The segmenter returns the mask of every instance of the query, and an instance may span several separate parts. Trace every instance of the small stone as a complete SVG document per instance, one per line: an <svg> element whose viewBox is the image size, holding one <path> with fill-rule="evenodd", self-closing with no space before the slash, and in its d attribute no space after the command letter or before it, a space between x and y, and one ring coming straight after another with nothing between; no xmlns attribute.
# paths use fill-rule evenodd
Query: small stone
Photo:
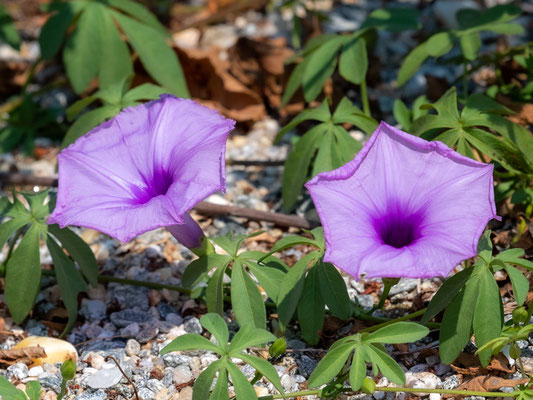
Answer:
<svg viewBox="0 0 533 400"><path fill-rule="evenodd" d="M188 333L193 333L200 334L202 333L203 329L198 318L194 317L192 317L185 321L184 326L184 330Z"/></svg>
<svg viewBox="0 0 533 400"><path fill-rule="evenodd" d="M286 393L294 392L299 390L299 386L298 385L293 377L287 374L283 374L281 378L281 383Z"/></svg>
<svg viewBox="0 0 533 400"><path fill-rule="evenodd" d="M441 395L438 393L430 393L429 396L429 400L439 400L441 399Z"/></svg>
<svg viewBox="0 0 533 400"><path fill-rule="evenodd" d="M163 354L162 358L166 366L174 368L178 366L183 365L188 366L191 360L191 357L183 354L172 353L169 353L164 355Z"/></svg>
<svg viewBox="0 0 533 400"><path fill-rule="evenodd" d="M266 387L258 386L256 387L254 387L255 392L258 397L265 396L269 395L269 392L267 388Z"/></svg>
<svg viewBox="0 0 533 400"><path fill-rule="evenodd" d="M110 368L102 369L87 378L87 385L93 389L104 389L109 388L119 383L123 376L119 369L115 366L116 367Z"/></svg>
<svg viewBox="0 0 533 400"><path fill-rule="evenodd" d="M162 390L163 389L165 389L164 385L158 380L156 379L149 379L146 384L146 387L152 391L156 393Z"/></svg>
<svg viewBox="0 0 533 400"><path fill-rule="evenodd" d="M434 367L435 374L439 376L445 375L451 371L451 367L440 362Z"/></svg>
<svg viewBox="0 0 533 400"><path fill-rule="evenodd" d="M156 307L159 312L161 319L166 320L167 316L172 313L175 313L175 309L166 302L160 302Z"/></svg>
<svg viewBox="0 0 533 400"><path fill-rule="evenodd" d="M178 398L178 400L192 400L193 392L193 391L192 387L184 387L180 392Z"/></svg>
<svg viewBox="0 0 533 400"><path fill-rule="evenodd" d="M174 313L170 313L166 315L165 320L171 324L177 326L181 325L183 322L183 318L179 315Z"/></svg>
<svg viewBox="0 0 533 400"><path fill-rule="evenodd" d="M43 400L55 400L57 399L57 395L56 393L52 391L49 391L44 395Z"/></svg>
<svg viewBox="0 0 533 400"><path fill-rule="evenodd" d="M148 297L150 306L156 306L160 303L162 299L162 295L161 294L158 290L153 289L149 291Z"/></svg>
<svg viewBox="0 0 533 400"><path fill-rule="evenodd" d="M149 313L130 309L124 310L112 313L110 316L111 321L118 327L126 327L132 323L136 323L140 324L145 323L153 323L153 317Z"/></svg>
<svg viewBox="0 0 533 400"><path fill-rule="evenodd" d="M105 358L98 354L94 354L91 356L90 363L91 367L96 369L99 370L101 369L105 362Z"/></svg>
<svg viewBox="0 0 533 400"><path fill-rule="evenodd" d="M141 348L140 344L134 339L129 339L126 344L125 351L128 356L136 356L140 353Z"/></svg>
<svg viewBox="0 0 533 400"><path fill-rule="evenodd" d="M457 375L452 375L445 380L442 385L442 388L448 390L452 390L458 387L460 383L460 381Z"/></svg>
<svg viewBox="0 0 533 400"><path fill-rule="evenodd" d="M360 294L356 294L355 297L359 303L361 307L365 310L370 310L374 305L374 300L373 296L369 295Z"/></svg>
<svg viewBox="0 0 533 400"><path fill-rule="evenodd" d="M138 342L143 343L147 343L155 337L159 332L159 328L156 326L146 326L145 328L141 329L139 333L137 334L135 338Z"/></svg>
<svg viewBox="0 0 533 400"><path fill-rule="evenodd" d="M114 289L113 295L115 299L119 304L122 308L127 308L144 311L149 309L148 294L148 289L140 287L126 286L119 286Z"/></svg>
<svg viewBox="0 0 533 400"><path fill-rule="evenodd" d="M302 355L302 356L295 359L296 363L297 363L300 374L307 378L308 378L316 367L317 365L317 361L306 355Z"/></svg>
<svg viewBox="0 0 533 400"><path fill-rule="evenodd" d="M7 378L10 380L14 379L18 380L22 380L26 378L28 375L28 368L26 364L21 363L17 363L13 365L12 365L7 368Z"/></svg>
<svg viewBox="0 0 533 400"><path fill-rule="evenodd" d="M193 376L191 370L189 366L181 365L176 367L173 373L173 379L175 384L178 385L189 382L193 379Z"/></svg>
<svg viewBox="0 0 533 400"><path fill-rule="evenodd" d="M92 321L99 321L105 319L106 315L106 307L105 303L101 300L92 300L84 298L81 304L80 314L84 316L87 320Z"/></svg>
<svg viewBox="0 0 533 400"><path fill-rule="evenodd" d="M138 389L138 395L141 400L153 400L155 396L155 393L149 389L145 387Z"/></svg>
<svg viewBox="0 0 533 400"><path fill-rule="evenodd" d="M441 380L435 374L428 372L408 372L405 374L406 380L406 386L411 388L415 388L432 389L440 388L442 384Z"/></svg>
<svg viewBox="0 0 533 400"><path fill-rule="evenodd" d="M130 324L123 328L120 332L122 337L127 338L135 337L140 331L140 327L138 323L135 322Z"/></svg>
<svg viewBox="0 0 533 400"><path fill-rule="evenodd" d="M29 377L37 377L43 373L44 373L44 371L43 367L39 365L40 366L36 366L29 369L28 374Z"/></svg>
<svg viewBox="0 0 533 400"><path fill-rule="evenodd" d="M389 291L389 296L393 296L403 292L408 292L414 290L417 286L419 281L418 279L406 278L401 278L399 282L391 288L390 293Z"/></svg>
<svg viewBox="0 0 533 400"><path fill-rule="evenodd" d="M61 382L61 378L58 377L55 373L45 372L39 376L38 379L41 384L43 388L47 388L52 390L57 393L60 393Z"/></svg>
<svg viewBox="0 0 533 400"><path fill-rule="evenodd" d="M105 287L101 284L99 284L95 287L90 286L87 291L87 292L89 299L94 300L100 300L104 301L105 299L106 291Z"/></svg>

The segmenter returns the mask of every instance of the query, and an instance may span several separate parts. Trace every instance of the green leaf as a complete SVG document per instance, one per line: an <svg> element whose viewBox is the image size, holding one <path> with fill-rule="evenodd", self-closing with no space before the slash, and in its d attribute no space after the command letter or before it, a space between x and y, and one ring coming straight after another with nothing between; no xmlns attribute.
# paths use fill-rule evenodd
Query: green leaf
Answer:
<svg viewBox="0 0 533 400"><path fill-rule="evenodd" d="M198 377L194 382L193 391L193 400L204 400L209 398L209 393L214 379L217 371L221 368L222 364L222 360L217 360L209 365ZM167 354L162 352L169 346L173 344L171 343L164 348L159 354ZM176 340L180 338L179 336Z"/></svg>
<svg viewBox="0 0 533 400"><path fill-rule="evenodd" d="M315 108L311 109L306 109L301 112L279 131L274 141L274 144L277 144L286 133L293 129L298 125L304 121L309 120L313 120L317 121L326 122L331 119L331 115L327 101L328 100L324 100L321 105Z"/></svg>
<svg viewBox="0 0 533 400"><path fill-rule="evenodd" d="M233 338L227 353L231 356L239 356L240 352L246 348L258 346L263 345L269 342L273 342L277 339L273 334L264 329L256 328L252 324L248 324L240 328Z"/></svg>
<svg viewBox="0 0 533 400"><path fill-rule="evenodd" d="M292 72L290 76L284 91L281 101L283 107L290 101L302 83L302 78L306 65L306 61L303 61L297 65Z"/></svg>
<svg viewBox="0 0 533 400"><path fill-rule="evenodd" d="M11 236L19 229L30 222L31 222L31 218L15 218L2 223L0 226L0 250Z"/></svg>
<svg viewBox="0 0 533 400"><path fill-rule="evenodd" d="M82 273L92 286L96 286L98 277L98 265L94 255L91 249L86 242L68 228L60 229L57 224L48 225L48 230L57 238L68 252L72 258L76 261L80 268Z"/></svg>
<svg viewBox="0 0 533 400"><path fill-rule="evenodd" d="M466 59L472 61L476 59L480 48L482 43L479 35L476 31L460 36L460 43L461 49L463 54Z"/></svg>
<svg viewBox="0 0 533 400"><path fill-rule="evenodd" d="M30 400L39 400L43 391L39 382L37 381L30 381L26 383L26 393L28 396Z"/></svg>
<svg viewBox="0 0 533 400"><path fill-rule="evenodd" d="M134 1L128 0L108 0L109 5L118 9L134 17L141 22L152 27L157 30L164 35L169 35L165 28L158 20L156 16L154 15L143 5Z"/></svg>
<svg viewBox="0 0 533 400"><path fill-rule="evenodd" d="M221 367L219 371L216 383L214 388L208 400L229 400L228 385L228 373L225 367Z"/></svg>
<svg viewBox="0 0 533 400"><path fill-rule="evenodd" d="M489 269L485 269L478 278L479 282L476 286L476 291L477 301L475 306L475 310L473 318L473 327L475 335L476 345L480 347L491 340L500 336L503 323L503 308L500 294L498 286L492 274ZM486 367L490 361L491 355L491 350L487 350L478 353L482 365Z"/></svg>
<svg viewBox="0 0 533 400"><path fill-rule="evenodd" d="M207 308L209 313L218 313L219 315L223 315L224 307L224 300L223 281L225 273L227 267L227 263L225 266L218 267L213 275L210 279L206 291L206 302Z"/></svg>
<svg viewBox="0 0 533 400"><path fill-rule="evenodd" d="M15 49L19 51L21 41L20 37L16 28L4 5L0 4L0 40L5 42Z"/></svg>
<svg viewBox="0 0 533 400"><path fill-rule="evenodd" d="M363 342L370 343L384 343L391 344L413 342L425 337L429 333L429 329L422 325L417 323L407 322L398 322L379 329L364 338Z"/></svg>
<svg viewBox="0 0 533 400"><path fill-rule="evenodd" d="M396 120L401 126L404 131L409 131L411 126L411 113L407 106L399 99L395 99L393 107L393 115Z"/></svg>
<svg viewBox="0 0 533 400"><path fill-rule="evenodd" d="M332 121L336 124L340 124L349 123L363 130L365 133L370 134L374 132L378 126L377 121L370 117L365 115L361 110L354 105L352 103L348 98L344 97L339 104L336 109L332 117Z"/></svg>
<svg viewBox="0 0 533 400"><path fill-rule="evenodd" d="M56 3L59 7L59 11L50 16L42 28L39 37L39 41L41 56L46 60L51 60L58 52L65 38L68 29L75 15L76 11L72 3Z"/></svg>
<svg viewBox="0 0 533 400"><path fill-rule="evenodd" d="M451 50L453 46L453 42L454 38L452 32L442 32L432 35L424 44L425 48L428 55L437 58L447 53Z"/></svg>
<svg viewBox="0 0 533 400"><path fill-rule="evenodd" d="M279 292L276 301L279 319L280 323L286 327L291 320L297 308L303 292L305 280L305 274L310 263L315 263L320 256L320 253L316 252L311 252L296 262L286 275L284 280L281 283Z"/></svg>
<svg viewBox="0 0 533 400"><path fill-rule="evenodd" d="M355 348L357 353L357 347L355 347L353 343L345 343L329 350L325 356L320 361L309 378L307 386L311 388L320 386L330 382L340 371L346 362L350 354Z"/></svg>
<svg viewBox="0 0 533 400"><path fill-rule="evenodd" d="M469 280L464 289L459 292L453 299L448 306L445 312L442 320L439 340L440 340L440 355L441 361L445 364L449 364L454 361L466 345L471 337L472 325L472 321L478 292L476 286L476 281Z"/></svg>
<svg viewBox="0 0 533 400"><path fill-rule="evenodd" d="M212 334L216 339L219 345L225 352L228 347L229 334L226 322L222 318L221 316L215 313L209 313L204 315L200 318L200 322L202 326Z"/></svg>
<svg viewBox="0 0 533 400"><path fill-rule="evenodd" d="M67 118L69 122L73 121L85 108L98 99L99 98L93 95L92 96L88 96L81 99L77 101L69 107L67 108L66 113Z"/></svg>
<svg viewBox="0 0 533 400"><path fill-rule="evenodd" d="M365 350L366 346L359 346L355 348L355 349L349 374L350 384L352 390L357 391L361 388L367 371L365 360Z"/></svg>
<svg viewBox="0 0 533 400"><path fill-rule="evenodd" d="M326 171L330 171L342 165L340 156L338 153L338 149L333 132L333 126L329 124L324 124L326 131L320 140L317 144L318 151L313 164L313 168L311 174L313 177L322 172Z"/></svg>
<svg viewBox="0 0 533 400"><path fill-rule="evenodd" d="M69 316L69 320L61 336L65 335L72 327L77 319L78 307L78 302L77 298L79 293L87 290L87 286L80 273L72 262L50 236L47 239L47 246L53 261L57 282L61 292L61 297Z"/></svg>
<svg viewBox="0 0 533 400"><path fill-rule="evenodd" d="M288 213L295 205L308 176L308 171L318 142L321 136L324 132L324 128L322 124L316 126L306 133L296 144L287 158L284 168L283 177L282 195L283 201L283 210Z"/></svg>
<svg viewBox="0 0 533 400"><path fill-rule="evenodd" d="M317 265L318 271L319 284L322 297L333 315L343 320L349 319L352 311L351 302L347 291L345 282L337 269L332 264L321 262Z"/></svg>
<svg viewBox="0 0 533 400"><path fill-rule="evenodd" d="M256 328L266 328L266 312L263 299L255 283L246 272L241 262L237 260L233 262L231 286L231 301L233 310L237 321L241 327L247 324L253 324Z"/></svg>
<svg viewBox="0 0 533 400"><path fill-rule="evenodd" d="M339 73L348 81L358 85L362 83L365 79L368 67L368 61L366 47L366 43L363 38L353 37L348 42L343 45L339 61Z"/></svg>
<svg viewBox="0 0 533 400"><path fill-rule="evenodd" d="M40 279L41 275L39 245L40 237L40 229L36 224L32 224L10 257L7 261L6 268L5 298L11 315L17 324L23 321L32 309L40 287Z"/></svg>
<svg viewBox="0 0 533 400"><path fill-rule="evenodd" d="M198 284L211 269L221 267L225 268L232 259L229 255L213 254L204 255L193 261L188 265L183 274L182 281L183 286L191 288Z"/></svg>
<svg viewBox="0 0 533 400"><path fill-rule="evenodd" d="M312 345L317 344L319 339L318 332L322 329L325 310L324 308L325 304L321 294L320 285L320 278L316 267L312 267L309 271L304 284L304 288L298 306L298 318L301 329L302 338Z"/></svg>
<svg viewBox="0 0 533 400"><path fill-rule="evenodd" d="M130 53L126 43L122 40L113 20L110 14L105 7L100 6L100 24L99 28L101 48L101 54L98 79L100 87L106 87L121 81L125 77L133 76L133 66Z"/></svg>
<svg viewBox="0 0 533 400"><path fill-rule="evenodd" d="M385 352L379 348L374 344L369 346L365 346L365 352L368 356L373 364L378 367L384 376L394 383L401 385L405 385L405 375L403 371L396 361Z"/></svg>
<svg viewBox="0 0 533 400"><path fill-rule="evenodd" d="M285 279L286 273L278 263L272 262L269 264L261 265L255 261L251 260L245 260L243 262L253 274L258 281L260 286L265 290L269 297L276 301L279 292L280 286L284 279Z"/></svg>
<svg viewBox="0 0 533 400"><path fill-rule="evenodd" d="M341 166L352 160L355 157L356 153L362 149L361 143L356 140L341 126L335 125L333 129L334 136L336 140L335 147L337 151L340 158L340 166Z"/></svg>
<svg viewBox="0 0 533 400"><path fill-rule="evenodd" d="M373 11L362 25L360 29L371 28L386 30L392 32L399 32L411 29L417 29L421 26L419 20L420 12L414 8L404 7L388 7Z"/></svg>
<svg viewBox="0 0 533 400"><path fill-rule="evenodd" d="M517 269L509 265L506 265L505 268L508 274L512 284L513 289L513 293L516 301L519 306L523 304L526 300L529 289L529 282L527 278Z"/></svg>
<svg viewBox="0 0 533 400"><path fill-rule="evenodd" d="M256 393L253 387L241 371L230 361L226 359L223 363L230 374L234 385L236 396L236 400L248 400L257 399Z"/></svg>
<svg viewBox="0 0 533 400"><path fill-rule="evenodd" d="M185 334L178 337L166 346L160 351L160 355L164 355L176 351L202 350L211 351L221 355L223 355L223 351L217 346L204 337L200 335L196 334Z"/></svg>
<svg viewBox="0 0 533 400"><path fill-rule="evenodd" d="M138 86L134 88L129 91L124 95L123 100L124 104L128 104L140 100L153 100L159 98L162 94L166 93L165 89L159 86L150 83L146 83Z"/></svg>
<svg viewBox="0 0 533 400"><path fill-rule="evenodd" d="M112 105L110 106L105 106L89 111L84 114L71 125L64 138L62 144L63 148L75 142L79 138L107 119L116 115L120 110L120 108L116 106Z"/></svg>
<svg viewBox="0 0 533 400"><path fill-rule="evenodd" d="M76 93L82 93L97 74L99 69L101 55L100 50L102 44L98 35L95 35L99 28L101 15L100 10L101 5L97 3L88 3L81 15L75 29L67 40L63 53L63 60L66 70L68 76Z"/></svg>
<svg viewBox="0 0 533 400"><path fill-rule="evenodd" d="M397 82L398 87L402 86L417 72L422 64L426 59L429 55L426 48L425 43L423 43L413 49L406 57L403 62L398 73Z"/></svg>
<svg viewBox="0 0 533 400"><path fill-rule="evenodd" d="M267 378L274 386L280 394L284 394L284 390L277 372L275 368L266 360L255 357L245 354L240 354L236 357L241 359L245 362L250 365Z"/></svg>
<svg viewBox="0 0 533 400"><path fill-rule="evenodd" d="M469 268L461 271L445 280L443 284L431 300L420 322L424 325L448 305L464 286L469 279L473 271L473 268Z"/></svg>
<svg viewBox="0 0 533 400"><path fill-rule="evenodd" d="M309 56L309 60L303 73L302 80L302 86L305 100L309 102L313 101L321 92L323 87L327 80L333 73L337 64L337 58L339 50L346 40L346 37L338 37L324 44L316 50Z"/></svg>
<svg viewBox="0 0 533 400"><path fill-rule="evenodd" d="M161 34L161 31L113 11L113 16L122 28L149 74L159 83L168 89L174 94L179 97L189 97L189 93L186 84L185 78L177 57L166 41L166 37Z"/></svg>
<svg viewBox="0 0 533 400"><path fill-rule="evenodd" d="M273 254L298 245L309 245L313 246L318 247L316 240L302 236L289 235L291 236L286 236L277 241L271 249L267 256L269 256Z"/></svg>
<svg viewBox="0 0 533 400"><path fill-rule="evenodd" d="M27 398L23 391L18 389L12 384L4 377L0 375L0 394L3 400L27 400Z"/></svg>

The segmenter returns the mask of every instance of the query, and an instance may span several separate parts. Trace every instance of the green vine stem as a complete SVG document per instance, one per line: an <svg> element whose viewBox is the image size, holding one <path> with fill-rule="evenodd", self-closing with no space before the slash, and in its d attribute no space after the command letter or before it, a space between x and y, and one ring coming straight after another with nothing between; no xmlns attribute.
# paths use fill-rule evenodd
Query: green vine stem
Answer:
<svg viewBox="0 0 533 400"><path fill-rule="evenodd" d="M390 292L391 288L399 282L399 278L384 278L382 279L383 283L383 290L382 294L378 303L368 311L368 314L372 314L375 310L382 309L387 298Z"/></svg>
<svg viewBox="0 0 533 400"><path fill-rule="evenodd" d="M515 391L510 393L494 392L472 391L458 390L436 389L415 388L395 387L376 387L375 391L388 392L420 393L430 393L447 394L461 396L503 397L517 397L520 393L520 391ZM298 397L303 397L322 394L322 389L317 389L313 390L307 390L290 393L286 393L285 395L272 395L264 396L257 398L260 400L288 399ZM359 392L355 392L348 388L344 388L339 391L350 394L356 394Z"/></svg>

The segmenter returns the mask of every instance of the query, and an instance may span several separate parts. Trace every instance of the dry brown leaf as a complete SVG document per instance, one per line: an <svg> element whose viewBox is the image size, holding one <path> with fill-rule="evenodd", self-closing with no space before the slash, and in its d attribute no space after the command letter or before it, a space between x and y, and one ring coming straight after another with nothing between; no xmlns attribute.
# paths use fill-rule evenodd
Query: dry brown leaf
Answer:
<svg viewBox="0 0 533 400"><path fill-rule="evenodd" d="M240 122L255 121L267 114L262 100L258 93L251 90L229 73L229 63L219 57L218 50L214 48L208 51L196 49L178 49L179 58L182 64L191 96L206 106L217 109L227 116Z"/></svg>
<svg viewBox="0 0 533 400"><path fill-rule="evenodd" d="M16 348L5 350L0 350L0 365L7 366L13 365L17 363L23 363L29 365L33 363L33 359L40 358L44 358L47 356L44 347L35 346L33 347L20 348Z"/></svg>
<svg viewBox="0 0 533 400"><path fill-rule="evenodd" d="M513 387L517 385L522 384L529 382L529 379L522 379L518 380L514 379L506 379L498 377L487 375L481 375L461 384L456 390L481 391L492 391L497 390L503 387Z"/></svg>
<svg viewBox="0 0 533 400"><path fill-rule="evenodd" d="M510 367L507 358L501 353L500 353L494 357L486 368L482 367L476 355L467 353L461 353L455 361L450 365L453 370L464 375L485 375L489 372L496 372L513 373L514 369Z"/></svg>
<svg viewBox="0 0 533 400"><path fill-rule="evenodd" d="M502 95L498 95L497 100L505 106L516 112L517 113L507 117L513 122L522 125L533 125L533 104L529 104L519 103L512 100L507 97Z"/></svg>

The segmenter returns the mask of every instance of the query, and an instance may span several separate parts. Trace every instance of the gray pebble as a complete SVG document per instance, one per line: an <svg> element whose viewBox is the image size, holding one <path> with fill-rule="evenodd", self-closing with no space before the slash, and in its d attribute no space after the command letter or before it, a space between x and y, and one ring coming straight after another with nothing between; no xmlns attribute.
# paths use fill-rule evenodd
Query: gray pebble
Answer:
<svg viewBox="0 0 533 400"><path fill-rule="evenodd" d="M132 308L132 309L145 311L149 309L148 292L149 292L147 288L132 286L119 286L114 289L113 294L114 298L122 308Z"/></svg>
<svg viewBox="0 0 533 400"><path fill-rule="evenodd" d="M141 347L139 343L134 339L129 339L126 344L125 351L128 356L137 356L141 350Z"/></svg>
<svg viewBox="0 0 533 400"><path fill-rule="evenodd" d="M10 380L14 378L18 380L22 380L28 377L28 373L29 371L27 365L22 363L17 363L13 365L12 365L7 368L7 378Z"/></svg>
<svg viewBox="0 0 533 400"><path fill-rule="evenodd" d="M189 366L181 365L175 368L173 372L173 379L175 384L179 385L188 382L193 379L193 376L191 370Z"/></svg>
<svg viewBox="0 0 533 400"><path fill-rule="evenodd" d="M457 375L453 375L449 377L442 383L442 388L448 390L452 390L459 386L460 382L460 381Z"/></svg>
<svg viewBox="0 0 533 400"><path fill-rule="evenodd" d="M181 365L189 365L191 358L190 356L184 354L170 353L169 353L164 355L163 354L162 358L166 366L174 368Z"/></svg>
<svg viewBox="0 0 533 400"><path fill-rule="evenodd" d="M145 387L138 389L138 395L141 400L153 400L155 397L155 393L151 390Z"/></svg>
<svg viewBox="0 0 533 400"><path fill-rule="evenodd" d="M57 375L49 372L45 372L39 376L38 379L41 384L44 388L47 388L52 390L57 393L61 392L60 391L61 382L61 378Z"/></svg>
<svg viewBox="0 0 533 400"><path fill-rule="evenodd" d="M106 307L105 303L101 300L91 300L84 298L81 304L80 314L90 321L98 321L102 320L106 318Z"/></svg>
<svg viewBox="0 0 533 400"><path fill-rule="evenodd" d="M133 323L139 323L137 324L148 323L153 323L153 316L147 312L138 311L130 309L126 309L121 311L115 312L110 315L111 320L116 326L120 328L125 327Z"/></svg>
<svg viewBox="0 0 533 400"><path fill-rule="evenodd" d="M317 361L306 355L303 355L300 357L295 358L296 363L300 374L308 378L316 367L317 365Z"/></svg>
<svg viewBox="0 0 533 400"><path fill-rule="evenodd" d="M140 331L136 336L136 340L141 343L146 343L153 339L159 332L159 328L156 326L147 326L140 330Z"/></svg>
<svg viewBox="0 0 533 400"><path fill-rule="evenodd" d="M168 313L165 318L166 322L167 322L175 326L178 326L182 324L183 322L183 318L179 315L175 313Z"/></svg>
<svg viewBox="0 0 533 400"><path fill-rule="evenodd" d="M200 334L202 333L203 329L198 318L194 317L192 317L185 321L184 326L184 330L188 333L193 333Z"/></svg>
<svg viewBox="0 0 533 400"><path fill-rule="evenodd" d="M102 369L87 378L86 382L88 386L94 389L105 389L114 386L119 383L123 376L119 369L115 367L110 368Z"/></svg>

